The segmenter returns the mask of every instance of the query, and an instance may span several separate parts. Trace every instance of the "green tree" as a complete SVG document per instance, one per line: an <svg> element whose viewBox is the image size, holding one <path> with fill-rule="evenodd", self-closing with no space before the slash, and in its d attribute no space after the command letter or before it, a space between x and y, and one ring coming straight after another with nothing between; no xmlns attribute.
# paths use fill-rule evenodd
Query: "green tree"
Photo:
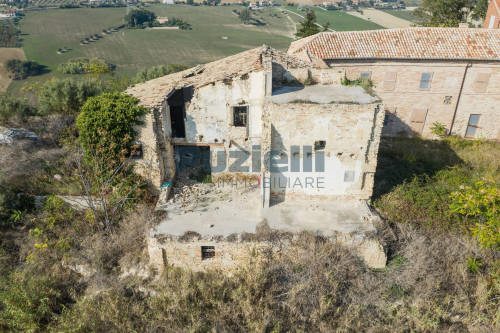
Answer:
<svg viewBox="0 0 500 333"><path fill-rule="evenodd" d="M37 63L32 61L23 61L16 59L10 59L5 62L5 67L11 74L11 79L16 80L24 79L29 76L37 75L42 71L43 67Z"/></svg>
<svg viewBox="0 0 500 333"><path fill-rule="evenodd" d="M39 110L40 114L50 114L54 113L61 114L77 114L82 106L88 98L99 95L106 90L101 80L93 79L78 80L68 79L52 79L43 85L39 93Z"/></svg>
<svg viewBox="0 0 500 333"><path fill-rule="evenodd" d="M156 19L156 15L152 12L144 9L136 9L134 10L133 10L125 16L125 20L128 26L135 27L136 27L145 23L152 22Z"/></svg>
<svg viewBox="0 0 500 333"><path fill-rule="evenodd" d="M83 106L76 122L76 126L79 131L79 138L82 145L86 152L99 151L108 156L115 156L119 158L123 155L123 151L129 149L137 135L132 126L140 124L139 118L148 111L144 107L137 105L138 101L137 99L128 95L117 93L106 93L99 96L89 98Z"/></svg>
<svg viewBox="0 0 500 333"><path fill-rule="evenodd" d="M486 12L487 4L485 4L485 0L423 0L423 1L419 8L413 14L419 19L421 24L425 26L457 27L459 23L467 22L470 15L471 16L477 18L484 18Z"/></svg>
<svg viewBox="0 0 500 333"><path fill-rule="evenodd" d="M188 67L184 65L174 64L167 65L163 65L142 69L137 75L134 81L137 83L144 82L160 77L164 76L181 71L186 70Z"/></svg>
<svg viewBox="0 0 500 333"><path fill-rule="evenodd" d="M243 22L246 26L252 17L250 10L247 8L245 8L240 12L239 17Z"/></svg>
<svg viewBox="0 0 500 333"><path fill-rule="evenodd" d="M302 38L310 36L316 34L320 32L320 28L316 23L316 16L314 10L310 9L307 9L305 17L305 21L299 23L302 25L300 27L295 35L297 37Z"/></svg>
<svg viewBox="0 0 500 333"><path fill-rule="evenodd" d="M472 18L476 20L480 20L484 21L488 9L489 1L487 0L477 0L477 2L474 9L472 13Z"/></svg>

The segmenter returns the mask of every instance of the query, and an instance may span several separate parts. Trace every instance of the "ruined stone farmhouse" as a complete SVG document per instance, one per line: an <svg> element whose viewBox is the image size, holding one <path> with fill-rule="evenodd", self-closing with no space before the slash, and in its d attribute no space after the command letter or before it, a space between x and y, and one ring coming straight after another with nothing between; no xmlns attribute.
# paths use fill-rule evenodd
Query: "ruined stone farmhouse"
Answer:
<svg viewBox="0 0 500 333"><path fill-rule="evenodd" d="M287 233L296 234L306 230L352 247L371 267L384 267L386 256L378 240L374 222L377 218L368 207L367 201L372 195L380 135L432 135L431 128L438 122L444 124L449 133L472 138L498 139L500 134L499 110L500 98L500 31L483 29L412 28L374 31L321 33L292 43L286 54L265 46L133 86L126 91L150 110L137 130L137 142L142 148L142 154L135 159L136 171L146 178L160 194L158 208L167 211L167 218L152 230L149 246L150 261L159 268L166 264L201 269L212 267L230 270L246 262L254 251L277 246L271 240L254 235L263 227L285 234L276 238L292 245L293 238L283 237ZM350 84L358 79L374 83L373 89ZM203 184L204 177L209 177L210 184Z"/></svg>
<svg viewBox="0 0 500 333"><path fill-rule="evenodd" d="M239 186L262 186L262 207L269 206L270 201L316 197L321 198L342 198L367 199L371 196L383 115L378 98L367 94L362 88L341 86L337 70L319 68L273 49L264 47L244 52L228 58L134 86L127 91L152 110L138 130L137 140L142 146L142 158L136 161L136 169L157 187L174 180L178 168L190 164L192 155L199 156L214 182L235 184ZM293 187L295 180L301 183ZM321 175L321 183L316 182Z"/></svg>
<svg viewBox="0 0 500 333"><path fill-rule="evenodd" d="M431 128L436 121L444 124L449 133L469 138L500 139L500 29L472 29L466 28L411 28L368 31L334 32L324 32L293 42L288 50L288 54L317 64L344 72L348 79L367 78L373 80L375 93L382 99L386 111L383 133L389 135L404 133L432 136ZM491 10L499 1L491 1ZM493 15L486 22L498 20Z"/></svg>
<svg viewBox="0 0 500 333"><path fill-rule="evenodd" d="M373 215L365 202L372 194L377 155L384 114L378 97L369 94L360 87L340 86L341 74L336 69L322 68L264 46L214 62L134 86L126 91L151 110L138 130L137 143L142 146L142 155L136 161L136 170L161 191L158 207L167 212L167 219L153 230L149 242L150 262L159 268L166 264L201 269L212 267L230 270L246 262L253 252L277 245L254 235L262 223L273 230L285 233L297 233L307 230L354 247L370 266L383 267L386 259L372 223ZM193 168L197 168L211 175L211 184L192 183ZM277 237L284 242L287 237Z"/></svg>

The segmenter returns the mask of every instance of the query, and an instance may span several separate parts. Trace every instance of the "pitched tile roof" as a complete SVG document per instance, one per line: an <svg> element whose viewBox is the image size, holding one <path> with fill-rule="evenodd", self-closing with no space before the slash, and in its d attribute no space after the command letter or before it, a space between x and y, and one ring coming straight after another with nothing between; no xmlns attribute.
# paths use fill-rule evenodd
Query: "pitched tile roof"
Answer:
<svg viewBox="0 0 500 333"><path fill-rule="evenodd" d="M435 59L464 60L500 60L500 30L456 28L403 28L399 29L393 29L366 31L332 32L324 32L293 42L286 53L292 55L306 52L311 55L323 59L424 59L431 60Z"/></svg>

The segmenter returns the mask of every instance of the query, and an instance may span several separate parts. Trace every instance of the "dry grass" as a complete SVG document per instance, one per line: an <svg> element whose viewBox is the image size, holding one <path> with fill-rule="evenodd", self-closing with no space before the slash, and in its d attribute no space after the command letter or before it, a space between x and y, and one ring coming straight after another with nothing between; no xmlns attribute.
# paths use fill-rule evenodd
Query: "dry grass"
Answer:
<svg viewBox="0 0 500 333"><path fill-rule="evenodd" d="M401 331L425 332L434 331L493 331L500 328L498 300L500 290L492 284L492 276L499 273L498 254L482 250L473 242L465 238L449 236L431 237L407 227L393 229L385 225L386 241L393 246L393 258L386 269L374 271L366 268L348 249L305 232L294 241L295 250L285 249L279 253L268 253L231 277L216 271L197 273L169 267L157 282L139 285L128 285L127 289L111 288L91 298L82 298L62 316L52 329L57 331L142 332L374 332ZM478 274L468 273L465 263L469 255L482 261L484 265ZM496 259L497 266L492 266Z"/></svg>

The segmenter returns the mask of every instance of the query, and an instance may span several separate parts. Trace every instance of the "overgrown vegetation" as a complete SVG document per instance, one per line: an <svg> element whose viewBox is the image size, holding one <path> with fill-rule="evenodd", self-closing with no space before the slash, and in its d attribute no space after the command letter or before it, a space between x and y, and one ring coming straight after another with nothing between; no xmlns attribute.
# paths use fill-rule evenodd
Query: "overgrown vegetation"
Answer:
<svg viewBox="0 0 500 333"><path fill-rule="evenodd" d="M0 164L10 177L0 177L0 186L9 185L11 195L0 200L0 217L9 219L10 223L1 225L0 252L4 260L0 260L0 329L19 331L129 332L134 331L179 332L204 332L212 330L234 332L367 331L494 331L500 328L500 256L498 250L488 244L494 238L477 236L473 228L489 225L487 221L498 221L498 173L500 162L498 143L446 138L440 141L400 138L382 140L379 168L376 179L376 205L387 221L377 226L379 234L388 250L389 260L387 267L381 270L369 270L350 249L305 232L294 238L261 226L254 237L264 237L274 244L289 240L294 247L282 247L281 251L257 251L248 266L229 277L218 270L198 273L170 267L155 280L155 273L141 267L141 258L147 257L145 243L152 221L162 218L145 205L125 210L107 228L92 210L74 210L55 197L49 197L42 208L11 201L19 197L12 186L15 173L19 178L30 169L11 171L0 156ZM83 175L94 195L116 193L116 183L111 181L115 190L107 189L89 175L75 170L74 159L85 162L72 152L56 169L66 180ZM109 105L135 106L135 100L120 101L120 96L105 95L98 101L89 101L89 110L106 109ZM28 165L23 158L18 158L23 166ZM203 181L202 173L193 176ZM110 119L106 111L102 119ZM42 175L50 170L41 168Z"/></svg>
<svg viewBox="0 0 500 333"><path fill-rule="evenodd" d="M137 83L145 82L150 80L181 71L188 69L188 67L184 65L174 64L170 64L168 65L163 65L142 69L137 75L134 81Z"/></svg>
<svg viewBox="0 0 500 333"><path fill-rule="evenodd" d="M373 83L370 79L366 78L358 78L354 80L351 80L346 77L345 76L342 80L341 78L341 84L345 86L359 86L363 88L367 93L372 94L373 94Z"/></svg>
<svg viewBox="0 0 500 333"><path fill-rule="evenodd" d="M391 222L407 224L426 230L464 234L477 238L482 245L488 247L498 246L498 212L500 208L499 194L500 164L500 144L495 142L469 141L453 137L446 137L439 141L426 140L417 138L395 138L383 140L379 151L380 161L376 175L375 198L375 205L384 217Z"/></svg>
<svg viewBox="0 0 500 333"><path fill-rule="evenodd" d="M82 57L78 58L72 59L60 64L57 69L60 72L64 74L87 74L91 71L88 70L93 67L100 66L107 68L111 72L115 70L116 66L107 62L102 59L94 57L90 58L86 57Z"/></svg>

